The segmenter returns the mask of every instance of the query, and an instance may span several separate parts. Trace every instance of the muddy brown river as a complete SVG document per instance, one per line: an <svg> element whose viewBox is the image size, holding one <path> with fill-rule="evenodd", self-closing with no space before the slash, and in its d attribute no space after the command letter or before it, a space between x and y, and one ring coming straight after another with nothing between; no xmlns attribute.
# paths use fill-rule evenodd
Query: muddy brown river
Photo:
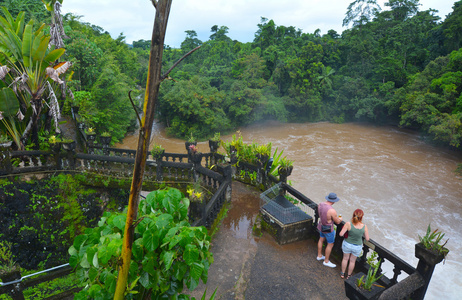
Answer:
<svg viewBox="0 0 462 300"><path fill-rule="evenodd" d="M294 170L289 179L293 186L315 202L321 202L329 192L335 192L342 200L333 206L346 220L356 208L362 208L365 213L363 221L367 224L372 238L414 266L418 265L414 254L414 245L418 240L418 234L423 235L429 223L445 233L449 241L447 245L450 251L444 264L437 265L425 299L459 299L462 292L462 282L460 269L462 268L462 202L460 198L462 189L462 178L456 176L454 172L458 163L462 163L462 157L460 153L434 147L426 143L415 132L387 126L378 127L371 125L353 123L343 124L333 124L325 122L308 124L284 124L270 122L239 129L245 142L250 143L254 141L260 144L271 142L274 148L285 151L283 155L294 161ZM186 153L184 141L167 137L163 128L155 124L153 132L154 141L163 145L167 152L175 152ZM116 147L136 149L138 135L126 137L126 139ZM207 142L198 143L199 151L209 152ZM385 264L383 269L391 276L392 266ZM223 140L230 140L232 135L222 136Z"/></svg>

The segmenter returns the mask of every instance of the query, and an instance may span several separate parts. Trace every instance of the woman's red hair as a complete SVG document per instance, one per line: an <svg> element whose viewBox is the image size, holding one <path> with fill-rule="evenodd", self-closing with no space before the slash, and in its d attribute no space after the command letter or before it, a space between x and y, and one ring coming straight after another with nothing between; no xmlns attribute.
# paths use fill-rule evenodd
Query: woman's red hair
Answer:
<svg viewBox="0 0 462 300"><path fill-rule="evenodd" d="M352 220L353 224L356 224L362 221L363 215L364 217L364 212L360 209L356 209L353 214L353 216Z"/></svg>

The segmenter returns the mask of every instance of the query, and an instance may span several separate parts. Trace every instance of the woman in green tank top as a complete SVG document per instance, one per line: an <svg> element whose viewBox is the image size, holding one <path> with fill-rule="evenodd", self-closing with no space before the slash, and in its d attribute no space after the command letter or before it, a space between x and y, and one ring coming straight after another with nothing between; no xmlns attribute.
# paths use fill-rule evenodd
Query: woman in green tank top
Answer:
<svg viewBox="0 0 462 300"><path fill-rule="evenodd" d="M349 263L347 279L350 277L354 269L356 260L360 255L362 250L363 244L363 236L369 242L369 236L367 226L361 221L365 213L360 209L356 209L353 214L352 221L345 223L339 235L343 237L348 230L348 237L344 239L342 246L343 258L341 266L341 270L342 270L340 274L341 278L345 278L345 271L348 264Z"/></svg>

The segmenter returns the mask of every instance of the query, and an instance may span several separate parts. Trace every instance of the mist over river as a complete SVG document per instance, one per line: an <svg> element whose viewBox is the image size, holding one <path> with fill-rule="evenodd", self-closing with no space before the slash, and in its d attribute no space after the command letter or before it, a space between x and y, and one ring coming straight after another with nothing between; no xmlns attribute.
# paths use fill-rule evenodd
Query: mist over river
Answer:
<svg viewBox="0 0 462 300"><path fill-rule="evenodd" d="M368 225L371 238L387 248L412 265L417 267L417 260L414 255L414 246L418 241L418 234L424 235L428 224L446 233L445 238L450 238L447 246L450 251L444 263L437 264L425 299L460 299L462 292L462 279L460 275L462 267L462 203L460 196L462 189L462 178L456 176L454 172L458 163L462 163L462 154L438 148L425 143L415 132L387 126L376 126L356 123L338 124L327 123L283 124L275 122L270 122L239 129L244 142L264 144L271 142L274 149L284 150L284 155L294 161L294 170L289 179L293 186L315 202L321 202L329 192L335 192L341 200L333 206L343 217L346 222L357 207L365 211L363 222ZM186 153L184 141L167 137L162 127L155 125L153 129L153 140L163 146L167 152L175 152ZM115 145L120 148L136 149L138 134L126 138L123 144ZM209 152L207 142L199 142L198 147L201 152ZM388 276L393 276L391 264L384 264L384 270ZM232 135L222 136L222 140L230 140Z"/></svg>

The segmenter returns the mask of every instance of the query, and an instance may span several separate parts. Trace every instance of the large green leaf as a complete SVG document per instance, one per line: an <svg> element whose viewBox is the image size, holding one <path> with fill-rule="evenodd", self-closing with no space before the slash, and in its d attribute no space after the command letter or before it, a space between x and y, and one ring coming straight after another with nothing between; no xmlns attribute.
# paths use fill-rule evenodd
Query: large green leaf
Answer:
<svg viewBox="0 0 462 300"><path fill-rule="evenodd" d="M10 88L5 87L0 90L0 111L3 112L3 116L6 117L12 117L17 114L18 110L19 110L20 104L14 92L11 88Z"/></svg>
<svg viewBox="0 0 462 300"><path fill-rule="evenodd" d="M108 247L105 245L99 247L97 254L99 260L102 265L106 265L111 258L112 257L112 253L110 252Z"/></svg>
<svg viewBox="0 0 462 300"><path fill-rule="evenodd" d="M123 240L119 237L118 239L114 239L109 243L108 247L108 251L114 256L118 256L121 254L121 250L123 242Z"/></svg>
<svg viewBox="0 0 462 300"><path fill-rule="evenodd" d="M22 43L18 35L8 28L6 31L6 35L2 36L0 42L4 44L11 53L15 59L15 61L21 61L22 59Z"/></svg>
<svg viewBox="0 0 462 300"><path fill-rule="evenodd" d="M162 257L164 264L166 270L170 269L171 266L174 260L175 256L175 252L173 251L164 251Z"/></svg>
<svg viewBox="0 0 462 300"><path fill-rule="evenodd" d="M191 265L190 269L190 273L193 278L198 281L200 281L199 280L204 269L204 267L202 264L195 262L195 263Z"/></svg>
<svg viewBox="0 0 462 300"><path fill-rule="evenodd" d="M60 49L55 49L53 50L45 56L44 61L48 63L51 63L57 60L64 54L65 50L64 48L58 48Z"/></svg>
<svg viewBox="0 0 462 300"><path fill-rule="evenodd" d="M197 261L199 257L199 252L197 248L193 245L189 244L191 245L186 245L185 250L183 254L183 258L186 263L186 264L191 265Z"/></svg>
<svg viewBox="0 0 462 300"><path fill-rule="evenodd" d="M159 245L159 238L158 231L156 230L150 229L146 231L145 231L143 235L143 243L145 247L148 251L155 251Z"/></svg>
<svg viewBox="0 0 462 300"><path fill-rule="evenodd" d="M86 235L79 235L74 240L73 245L79 252L86 239L87 241L88 236Z"/></svg>
<svg viewBox="0 0 462 300"><path fill-rule="evenodd" d="M135 240L132 246L132 251L133 259L139 261L141 261L143 258L144 253L143 248L143 240L144 239L140 238L136 240Z"/></svg>
<svg viewBox="0 0 462 300"><path fill-rule="evenodd" d="M150 284L151 284L150 280L150 276L149 273L145 272L142 272L140 276L140 277L139 281L144 288L149 288Z"/></svg>
<svg viewBox="0 0 462 300"><path fill-rule="evenodd" d="M31 52L33 40L34 39L32 31L33 29L33 25L29 23L25 27L25 28L22 39L22 51L23 63L26 68L30 67L31 62L30 58L31 56Z"/></svg>
<svg viewBox="0 0 462 300"><path fill-rule="evenodd" d="M34 42L32 50L32 58L33 62L37 62L42 63L44 59L49 44L50 36L42 37L44 36L37 36L34 41ZM36 41L38 42L36 44L35 40ZM43 65L46 67L46 64Z"/></svg>
<svg viewBox="0 0 462 300"><path fill-rule="evenodd" d="M121 214L121 215L116 216L113 221L114 226L115 226L121 230L123 231L125 227L126 219L126 215Z"/></svg>

